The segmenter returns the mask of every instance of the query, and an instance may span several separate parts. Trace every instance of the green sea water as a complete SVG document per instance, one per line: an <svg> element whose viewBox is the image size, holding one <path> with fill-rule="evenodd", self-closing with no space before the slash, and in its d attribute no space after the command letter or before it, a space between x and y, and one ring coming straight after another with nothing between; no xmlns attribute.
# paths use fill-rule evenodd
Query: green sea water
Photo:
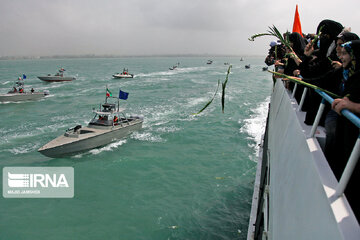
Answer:
<svg viewBox="0 0 360 240"><path fill-rule="evenodd" d="M262 71L264 57L249 57L242 61L235 57L215 57L213 64L207 65L207 57L131 57L125 58L51 59L0 61L0 93L6 93L21 74L26 74L25 89L50 90L50 95L39 101L0 104L0 168L12 166L45 167L65 166L74 168L75 184L74 198L18 199L0 198L0 239L12 240L29 239L87 239L159 240L164 239L246 239L256 167L256 147L263 132L272 83L270 74ZM143 129L117 142L70 157L54 159L43 156L36 150L62 133L67 129L79 124L85 126L93 117L92 110L105 100L106 85L115 96L120 88L129 94L128 100L121 102L129 114L144 116ZM224 82L228 66L224 62L230 62L232 66L226 90L225 113L221 112L220 90L210 107L197 116L191 114L200 110L213 96L219 79ZM65 74L76 76L76 80L71 82L49 83L42 82L37 76L55 73L60 66L66 69ZM119 72L126 68L136 76L132 79L113 79L112 74ZM178 62L180 66L174 71L168 69ZM245 69L245 64L251 64L251 69Z"/></svg>

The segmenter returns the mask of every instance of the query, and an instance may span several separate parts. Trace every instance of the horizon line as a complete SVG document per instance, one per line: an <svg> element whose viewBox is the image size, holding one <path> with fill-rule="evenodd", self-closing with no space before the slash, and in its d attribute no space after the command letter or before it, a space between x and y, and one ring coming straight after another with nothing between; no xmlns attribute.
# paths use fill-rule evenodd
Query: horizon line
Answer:
<svg viewBox="0 0 360 240"><path fill-rule="evenodd" d="M142 57L247 57L266 56L264 55L255 54L251 55L247 54L242 55L238 54L213 54L206 53L202 54L153 54L135 55L137 54L131 55L127 55L105 54L65 54L61 55L57 54L51 55L45 55L39 56L35 55L21 56L0 56L0 60L6 60L29 59L50 59L73 58L119 58Z"/></svg>

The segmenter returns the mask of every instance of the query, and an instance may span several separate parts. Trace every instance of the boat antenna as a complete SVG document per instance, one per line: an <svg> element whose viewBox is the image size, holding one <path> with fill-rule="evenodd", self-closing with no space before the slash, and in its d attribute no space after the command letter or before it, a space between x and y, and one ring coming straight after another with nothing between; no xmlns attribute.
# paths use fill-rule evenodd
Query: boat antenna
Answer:
<svg viewBox="0 0 360 240"><path fill-rule="evenodd" d="M106 95L105 99L105 103L107 103L107 97L108 99L107 94L107 92L108 88L106 84L105 94L106 92L105 97Z"/></svg>

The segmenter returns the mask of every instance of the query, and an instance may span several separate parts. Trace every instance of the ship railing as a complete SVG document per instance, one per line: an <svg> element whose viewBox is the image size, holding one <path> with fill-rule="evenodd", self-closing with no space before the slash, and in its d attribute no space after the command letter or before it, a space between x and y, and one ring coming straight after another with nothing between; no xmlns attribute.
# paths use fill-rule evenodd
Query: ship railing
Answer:
<svg viewBox="0 0 360 240"><path fill-rule="evenodd" d="M351 153L336 189L335 194L336 197L340 197L344 192L354 170L360 156L360 133ZM324 92L319 90L314 90L323 98L320 105L310 133L310 137L312 138L314 137L322 115L325 107L325 103L327 102L331 104L335 100ZM354 124L358 128L360 129L360 118L353 113L347 109L342 109L341 114ZM300 111L304 102L306 95L307 91L307 87L305 87L299 104L298 111ZM293 91L292 98L294 98L297 86L296 82Z"/></svg>

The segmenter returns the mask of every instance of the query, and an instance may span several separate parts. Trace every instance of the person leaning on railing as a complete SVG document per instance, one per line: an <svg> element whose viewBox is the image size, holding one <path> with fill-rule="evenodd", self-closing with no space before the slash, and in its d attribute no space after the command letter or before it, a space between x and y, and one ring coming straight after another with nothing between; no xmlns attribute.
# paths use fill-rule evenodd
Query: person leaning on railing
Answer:
<svg viewBox="0 0 360 240"><path fill-rule="evenodd" d="M341 84L341 94L342 98L335 99L332 104L332 108L339 113L344 107L360 116L360 40L353 40L342 45L343 47L340 58L343 64L343 69L344 80ZM346 118L340 115L337 120L335 139L336 153L334 157L328 161L337 179L340 179L342 173L349 158L359 134L359 129ZM357 194L358 187L357 185L360 181L360 164L358 163L355 168L345 192L345 193L351 205L356 216L359 218L360 214L360 199L359 194Z"/></svg>
<svg viewBox="0 0 360 240"><path fill-rule="evenodd" d="M340 85L345 81L343 74L344 71L341 60L339 61L332 61L333 69L329 71L325 74L319 77L313 78L296 78L298 79L312 84L339 95L343 96L343 94ZM325 155L329 160L333 157L336 151L335 145L335 132L337 121L338 115L335 111L331 111L330 108L325 110L324 116L325 118L326 140L325 145ZM346 42L353 40L359 40L359 37L354 33L346 32L340 34L337 38L336 44L337 44L336 50L336 54L341 58L341 52L343 47L341 45ZM339 108L347 103L342 99L338 99L335 101L335 105L339 101L343 102L336 108ZM294 71L294 75L300 75L300 70Z"/></svg>

